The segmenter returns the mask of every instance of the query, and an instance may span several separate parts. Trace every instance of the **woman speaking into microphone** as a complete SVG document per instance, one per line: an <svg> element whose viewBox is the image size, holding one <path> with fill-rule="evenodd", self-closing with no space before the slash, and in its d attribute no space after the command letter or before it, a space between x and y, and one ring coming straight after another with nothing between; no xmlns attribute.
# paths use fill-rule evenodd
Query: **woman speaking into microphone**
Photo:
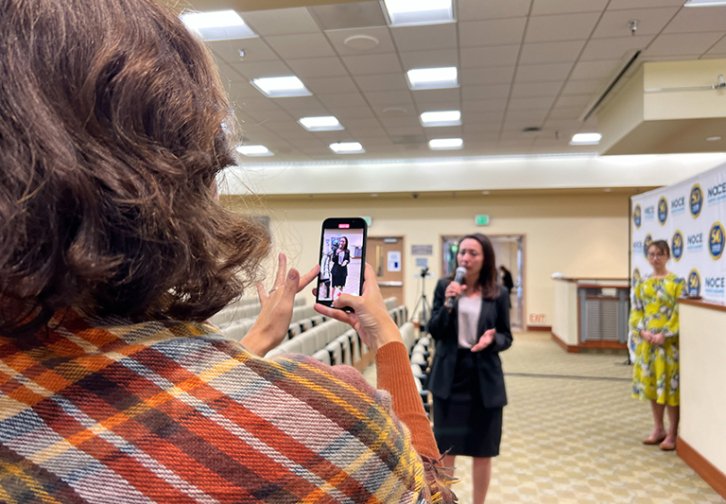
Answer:
<svg viewBox="0 0 726 504"><path fill-rule="evenodd" d="M440 452L447 453L443 463L452 473L456 455L473 456L473 504L482 504L485 500L491 474L491 457L498 456L502 429L502 411L507 402L502 367L498 353L511 347L512 341L509 318L508 291L498 284L494 250L488 238L478 233L465 236L458 242L456 278L446 277L438 281L435 291L429 330L436 343L436 348L429 385L433 398L434 433Z"/></svg>

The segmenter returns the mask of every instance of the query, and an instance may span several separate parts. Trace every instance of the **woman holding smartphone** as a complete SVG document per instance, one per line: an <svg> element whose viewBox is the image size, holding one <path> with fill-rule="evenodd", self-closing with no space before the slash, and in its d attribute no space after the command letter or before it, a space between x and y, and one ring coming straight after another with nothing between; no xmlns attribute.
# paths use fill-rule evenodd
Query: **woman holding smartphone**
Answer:
<svg viewBox="0 0 726 504"><path fill-rule="evenodd" d="M351 324L377 356L379 390L374 390L353 367L330 367L304 355L263 356L286 336L296 294L319 274L319 264L302 276L281 253L271 290L262 288L257 275L271 248L269 234L256 222L221 206L215 197L216 176L234 163L231 110L209 52L172 11L153 0L2 0L0 14L0 198L0 461L0 495L4 502L28 502L452 502L454 498L435 468L439 455L410 371L405 345L384 304L371 267L367 267L362 296L341 295L339 302L354 308L355 314L316 304L319 312ZM232 341L206 320L256 282L262 310L242 342Z"/></svg>
<svg viewBox="0 0 726 504"><path fill-rule="evenodd" d="M513 342L509 320L509 302L508 291L497 283L497 272L493 247L486 236L477 233L465 236L458 242L457 265L466 271L462 284L449 277L440 279L436 286L429 330L436 343L429 388L432 392L434 431L439 450L445 454L444 465L453 473L456 455L472 456L473 504L482 504L485 500L491 476L491 458L498 455L501 438L503 408L507 402L503 373L499 353L509 348ZM452 300L447 307L447 299Z"/></svg>
<svg viewBox="0 0 726 504"><path fill-rule="evenodd" d="M341 236L338 241L338 244L333 253L332 261L333 263L331 271L333 294L333 299L336 299L343 291L347 280L348 270L348 265L350 262L350 252L348 249L348 238L345 236Z"/></svg>

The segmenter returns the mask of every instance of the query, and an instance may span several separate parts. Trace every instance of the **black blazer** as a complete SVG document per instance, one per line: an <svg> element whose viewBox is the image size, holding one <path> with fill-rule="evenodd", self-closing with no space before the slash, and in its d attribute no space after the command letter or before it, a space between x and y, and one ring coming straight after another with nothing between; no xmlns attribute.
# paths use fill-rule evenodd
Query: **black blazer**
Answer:
<svg viewBox="0 0 726 504"><path fill-rule="evenodd" d="M503 373L499 352L510 348L513 340L510 327L509 314L509 297L506 289L501 286L498 298L491 300L482 299L481 312L477 327L479 335L492 328L496 329L495 338L490 346L479 352L474 353L481 388L483 405L488 408L502 407L507 404ZM445 290L451 279L447 277L439 280L435 289L432 316L427 328L436 342L436 349L429 384L429 388L433 395L445 399L449 397L457 363L458 341L458 305L450 312L444 307L445 297Z"/></svg>

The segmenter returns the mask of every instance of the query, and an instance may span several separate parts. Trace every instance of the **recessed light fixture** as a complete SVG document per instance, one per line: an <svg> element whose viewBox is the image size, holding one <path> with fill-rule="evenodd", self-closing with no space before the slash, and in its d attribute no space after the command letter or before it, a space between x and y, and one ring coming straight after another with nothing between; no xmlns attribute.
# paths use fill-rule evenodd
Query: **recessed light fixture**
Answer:
<svg viewBox="0 0 726 504"><path fill-rule="evenodd" d="M425 127L440 127L461 125L461 112L458 110L452 110L448 111L437 111L425 112L420 115L421 124Z"/></svg>
<svg viewBox="0 0 726 504"><path fill-rule="evenodd" d="M258 157L271 156L275 155L264 145L241 145L236 147L237 152L243 155L250 157Z"/></svg>
<svg viewBox="0 0 726 504"><path fill-rule="evenodd" d="M183 23L192 31L198 34L203 40L210 41L232 40L256 37L258 35L249 28L241 17L233 10L216 11L193 13L185 13L180 16Z"/></svg>
<svg viewBox="0 0 726 504"><path fill-rule="evenodd" d="M722 6L726 6L726 0L687 0L684 5L684 7L701 7Z"/></svg>
<svg viewBox="0 0 726 504"><path fill-rule="evenodd" d="M332 116L313 116L311 117L304 117L299 119L298 121L303 127L309 131L328 131L343 130L344 128L336 117Z"/></svg>
<svg viewBox="0 0 726 504"><path fill-rule="evenodd" d="M440 138L438 139L433 139L428 142L429 148L433 150L455 150L463 148L463 139L459 138Z"/></svg>
<svg viewBox="0 0 726 504"><path fill-rule="evenodd" d="M722 137L720 136L710 136L705 138L705 140L709 142L716 142L722 140Z"/></svg>
<svg viewBox="0 0 726 504"><path fill-rule="evenodd" d="M340 142L336 143L333 143L329 146L332 151L338 154L347 154L364 153L365 151L360 143L356 142Z"/></svg>
<svg viewBox="0 0 726 504"><path fill-rule="evenodd" d="M304 85L298 77L294 76L283 76L279 77L272 77L252 79L251 84L267 96L271 98L288 97L311 96L312 94Z"/></svg>
<svg viewBox="0 0 726 504"><path fill-rule="evenodd" d="M601 133L591 132L581 133L574 134L570 142L570 145L595 145L599 144L602 137Z"/></svg>
<svg viewBox="0 0 726 504"><path fill-rule="evenodd" d="M418 24L430 24L450 22L454 20L453 11L452 0L384 0L384 4L386 9L391 26L396 26Z"/></svg>
<svg viewBox="0 0 726 504"><path fill-rule="evenodd" d="M435 68L424 68L412 69L407 71L407 77L410 89L414 90L435 89L455 88L459 86L457 75L457 67L439 67Z"/></svg>

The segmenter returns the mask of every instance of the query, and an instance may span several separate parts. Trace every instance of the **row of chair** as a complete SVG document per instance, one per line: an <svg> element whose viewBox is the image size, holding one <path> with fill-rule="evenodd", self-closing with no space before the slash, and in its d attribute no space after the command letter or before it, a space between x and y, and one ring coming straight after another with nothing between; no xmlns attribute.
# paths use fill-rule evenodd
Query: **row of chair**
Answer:
<svg viewBox="0 0 726 504"><path fill-rule="evenodd" d="M238 300L228 305L210 318L210 321L219 327L222 328L238 323L245 319L255 319L260 311L261 307L258 299L246 297ZM314 314L308 312L313 310L311 306L305 307L305 298L301 297L296 297L294 302L293 315L298 311L305 312L299 315L299 319L305 318ZM307 311L302 309L307 307Z"/></svg>
<svg viewBox="0 0 726 504"><path fill-rule="evenodd" d="M431 346L432 339L430 335L418 336L415 326L412 322L406 322L401 328L402 337L409 353L410 364L412 373L419 393L427 413L430 413L430 394L428 390L428 381L430 370Z"/></svg>

